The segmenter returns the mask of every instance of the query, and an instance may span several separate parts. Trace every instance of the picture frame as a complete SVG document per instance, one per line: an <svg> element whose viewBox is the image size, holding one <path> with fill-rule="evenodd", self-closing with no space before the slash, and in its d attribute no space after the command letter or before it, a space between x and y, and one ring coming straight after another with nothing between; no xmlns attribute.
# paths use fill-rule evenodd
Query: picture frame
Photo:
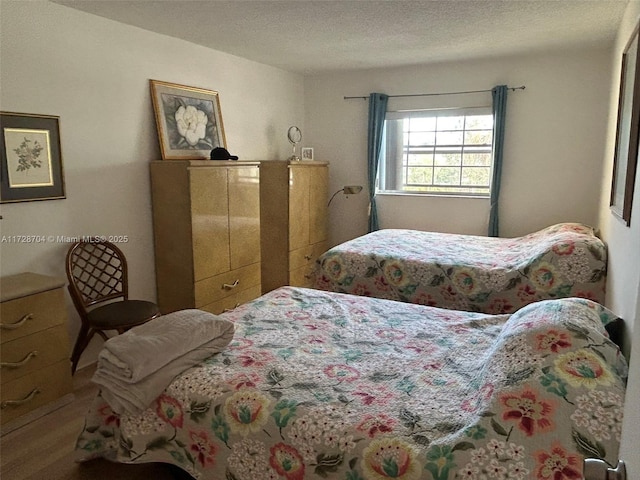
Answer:
<svg viewBox="0 0 640 480"><path fill-rule="evenodd" d="M628 226L630 225L632 201L638 159L640 135L640 55L639 40L640 22L634 30L623 52L621 74L617 124L610 203L610 208L613 214L621 219Z"/></svg>
<svg viewBox="0 0 640 480"><path fill-rule="evenodd" d="M163 160L198 159L209 159L211 150L217 147L227 148L218 91L188 86L156 80L150 80L151 93L162 157Z"/></svg>
<svg viewBox="0 0 640 480"><path fill-rule="evenodd" d="M303 160L312 161L314 158L314 153L313 148L309 147L303 147L301 150L301 159Z"/></svg>
<svg viewBox="0 0 640 480"><path fill-rule="evenodd" d="M66 198L58 116L10 112L0 112L0 203L26 202L30 201L62 199Z"/></svg>

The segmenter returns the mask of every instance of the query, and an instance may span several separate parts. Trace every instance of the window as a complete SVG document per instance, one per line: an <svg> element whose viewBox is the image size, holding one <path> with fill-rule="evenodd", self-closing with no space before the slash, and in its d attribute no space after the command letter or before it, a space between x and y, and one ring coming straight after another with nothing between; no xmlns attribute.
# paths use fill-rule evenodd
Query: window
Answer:
<svg viewBox="0 0 640 480"><path fill-rule="evenodd" d="M491 107L478 107L466 109L447 109L412 111L388 112L385 121L385 132L380 166L378 192L398 192L484 196L489 196L490 191L492 159L493 119Z"/></svg>

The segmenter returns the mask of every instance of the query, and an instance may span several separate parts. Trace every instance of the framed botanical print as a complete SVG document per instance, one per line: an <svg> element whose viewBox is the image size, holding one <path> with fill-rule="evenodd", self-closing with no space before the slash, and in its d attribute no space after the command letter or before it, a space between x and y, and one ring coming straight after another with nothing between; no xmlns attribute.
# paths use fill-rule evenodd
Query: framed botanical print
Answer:
<svg viewBox="0 0 640 480"><path fill-rule="evenodd" d="M639 25L635 29L623 52L620 87L618 114L612 185L610 201L610 207L613 214L622 219L628 227L630 222L636 172L638 160L640 133L640 66Z"/></svg>
<svg viewBox="0 0 640 480"><path fill-rule="evenodd" d="M21 202L38 200L65 199L64 179L58 116L7 112L0 112L0 203Z"/></svg>
<svg viewBox="0 0 640 480"><path fill-rule="evenodd" d="M195 87L186 86L155 80L150 80L151 92L162 156L162 160L183 159L209 159L211 150L217 147L227 148L221 112L218 92Z"/></svg>

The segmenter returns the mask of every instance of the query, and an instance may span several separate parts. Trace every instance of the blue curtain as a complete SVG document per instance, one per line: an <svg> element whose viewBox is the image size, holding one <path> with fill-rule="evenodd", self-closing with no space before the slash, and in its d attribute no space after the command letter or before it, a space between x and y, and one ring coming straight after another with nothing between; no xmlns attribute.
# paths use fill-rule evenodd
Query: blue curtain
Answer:
<svg viewBox="0 0 640 480"><path fill-rule="evenodd" d="M489 237L499 237L499 198L503 157L503 151L507 94L508 89L506 85L501 85L492 88L494 126L493 133L493 170L491 183L490 208L488 235Z"/></svg>
<svg viewBox="0 0 640 480"><path fill-rule="evenodd" d="M384 123L388 99L387 95L379 93L371 93L369 99L368 136L368 184L370 205L369 206L368 231L371 232L378 230L379 228L375 198L375 187L382 144Z"/></svg>

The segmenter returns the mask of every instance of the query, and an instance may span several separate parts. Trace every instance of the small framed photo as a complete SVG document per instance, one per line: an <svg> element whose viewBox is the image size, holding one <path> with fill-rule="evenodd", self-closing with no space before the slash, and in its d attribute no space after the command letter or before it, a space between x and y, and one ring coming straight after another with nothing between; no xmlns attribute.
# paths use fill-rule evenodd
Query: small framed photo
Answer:
<svg viewBox="0 0 640 480"><path fill-rule="evenodd" d="M301 150L301 156L302 160L313 160L314 158L314 153L313 148L309 147L303 147Z"/></svg>
<svg viewBox="0 0 640 480"><path fill-rule="evenodd" d="M58 116L5 112L0 112L0 155L0 203L22 202L40 200L65 199L65 191Z"/></svg>
<svg viewBox="0 0 640 480"><path fill-rule="evenodd" d="M151 93L162 156L162 160L187 159L209 159L211 150L217 147L227 148L221 112L218 92L195 87L181 85L155 80L150 80Z"/></svg>

